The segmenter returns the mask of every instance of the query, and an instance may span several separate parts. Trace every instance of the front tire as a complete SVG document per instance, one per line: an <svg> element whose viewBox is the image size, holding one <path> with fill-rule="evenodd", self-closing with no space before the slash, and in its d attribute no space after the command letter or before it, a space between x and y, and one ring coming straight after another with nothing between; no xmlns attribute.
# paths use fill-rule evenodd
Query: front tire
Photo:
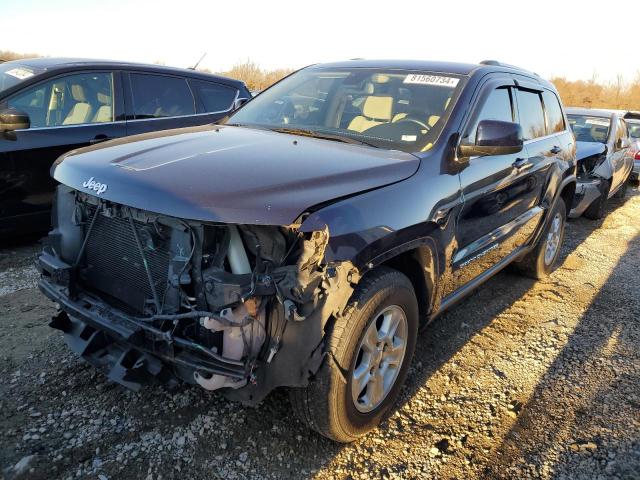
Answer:
<svg viewBox="0 0 640 480"><path fill-rule="evenodd" d="M376 428L397 398L405 379L415 348L418 326L418 310L416 297L410 280L400 272L384 267L380 267L364 277L354 292L343 316L337 319L326 338L328 354L318 373L307 387L290 389L290 398L294 411L299 418L311 428L332 440L345 443L353 441Z"/></svg>
<svg viewBox="0 0 640 480"><path fill-rule="evenodd" d="M516 269L525 275L535 279L541 279L546 277L556 269L559 256L564 237L564 233L566 221L566 208L563 198L558 198L555 205L551 211L549 217L549 221L534 249L520 262L516 264Z"/></svg>

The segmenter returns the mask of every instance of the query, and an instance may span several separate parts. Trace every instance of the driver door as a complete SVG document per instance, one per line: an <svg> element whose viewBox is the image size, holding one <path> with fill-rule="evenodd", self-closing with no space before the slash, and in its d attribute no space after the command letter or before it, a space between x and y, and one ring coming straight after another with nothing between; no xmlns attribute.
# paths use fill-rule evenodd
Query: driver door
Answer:
<svg viewBox="0 0 640 480"><path fill-rule="evenodd" d="M458 217L456 234L458 247L453 259L454 288L460 288L501 262L528 240L541 218L542 210L537 204L543 186L535 177L535 156L530 156L526 142L523 150L513 154L470 157L460 173L463 204ZM518 121L516 97L518 93L512 81L506 79L502 81L491 81L484 87L461 142L474 143L478 123L482 120ZM544 114L540 102L539 121L543 133L545 129Z"/></svg>

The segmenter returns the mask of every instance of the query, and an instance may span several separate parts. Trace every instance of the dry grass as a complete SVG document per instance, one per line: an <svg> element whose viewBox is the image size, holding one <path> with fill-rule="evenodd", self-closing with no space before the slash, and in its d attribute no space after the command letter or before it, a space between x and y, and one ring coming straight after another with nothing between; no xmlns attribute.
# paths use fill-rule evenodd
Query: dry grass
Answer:
<svg viewBox="0 0 640 480"><path fill-rule="evenodd" d="M6 50L0 50L0 60L4 61L17 60L15 59L30 58L39 57L40 55L33 53L22 54Z"/></svg>
<svg viewBox="0 0 640 480"><path fill-rule="evenodd" d="M234 65L229 71L222 72L218 72L218 74L244 81L247 86L250 90L262 90L266 88L292 72L293 69L284 69L267 70L263 69L253 61L247 60L246 62Z"/></svg>
<svg viewBox="0 0 640 480"><path fill-rule="evenodd" d="M640 73L633 82L628 83L624 82L622 77L618 76L616 81L606 84L599 83L594 79L587 81L570 81L560 77L551 79L558 90L565 106L578 106L596 108L608 108L626 110L640 110Z"/></svg>

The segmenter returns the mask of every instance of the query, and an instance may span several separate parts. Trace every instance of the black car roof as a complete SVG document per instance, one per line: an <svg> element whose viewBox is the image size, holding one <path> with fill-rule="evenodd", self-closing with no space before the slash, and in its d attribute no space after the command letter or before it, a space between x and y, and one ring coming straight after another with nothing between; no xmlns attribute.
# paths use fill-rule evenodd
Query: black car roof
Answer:
<svg viewBox="0 0 640 480"><path fill-rule="evenodd" d="M160 65L121 61L98 59L72 58L57 58L42 57L38 58L20 59L8 62L28 66L45 71L51 71L69 68L78 67L89 68L93 67L106 68L113 68L142 69L159 73L172 73L207 80L216 80L220 82L245 87L244 82L230 78L194 70Z"/></svg>

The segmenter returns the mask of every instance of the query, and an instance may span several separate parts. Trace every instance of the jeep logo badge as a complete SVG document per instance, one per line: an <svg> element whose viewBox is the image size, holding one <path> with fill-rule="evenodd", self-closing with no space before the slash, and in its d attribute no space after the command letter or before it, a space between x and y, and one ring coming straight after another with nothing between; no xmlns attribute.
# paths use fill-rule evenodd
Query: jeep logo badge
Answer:
<svg viewBox="0 0 640 480"><path fill-rule="evenodd" d="M93 176L91 178L83 183L82 186L88 189L93 190L99 195L103 193L107 190L108 187L106 183L100 183L95 181Z"/></svg>

